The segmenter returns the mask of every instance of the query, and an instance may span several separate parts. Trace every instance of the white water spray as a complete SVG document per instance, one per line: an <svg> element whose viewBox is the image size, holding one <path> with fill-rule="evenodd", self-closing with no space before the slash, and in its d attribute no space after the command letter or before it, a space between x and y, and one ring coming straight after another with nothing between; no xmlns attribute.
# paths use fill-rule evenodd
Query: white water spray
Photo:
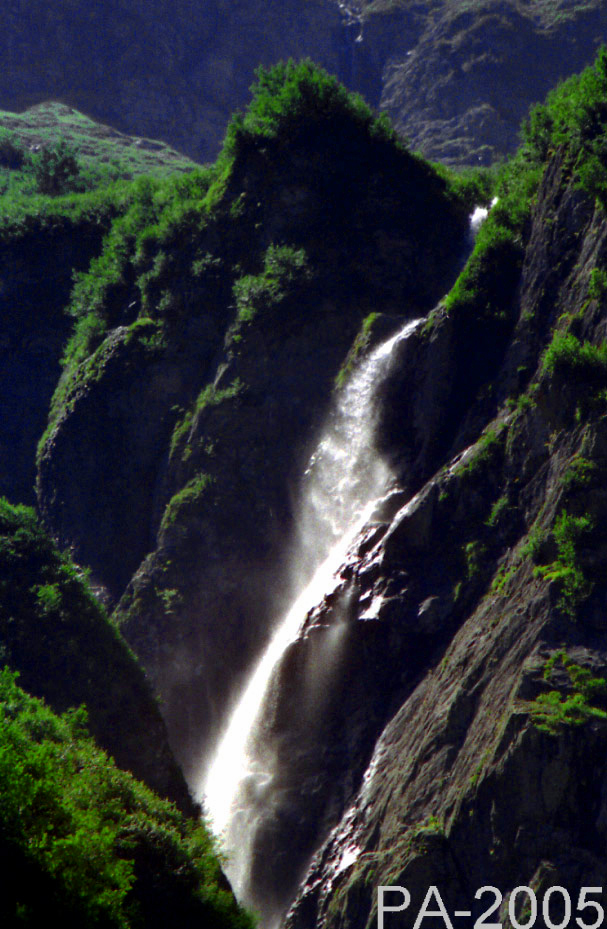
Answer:
<svg viewBox="0 0 607 929"><path fill-rule="evenodd" d="M220 836L228 858L226 870L239 899L246 904L253 899L249 883L254 835L260 810L272 810L273 761L258 752L264 736L257 732L272 676L287 648L295 639L310 610L316 606L334 589L337 573L344 562L350 547L387 489L391 472L372 447L375 423L374 394L389 368L391 354L396 343L408 337L422 320L414 320L378 348L359 366L338 396L304 476L296 542L292 558L297 575L293 603L281 621L229 718L214 757L198 790L216 834ZM479 228L498 198L488 208L478 207L469 218L469 249L473 246ZM353 846L340 864L344 869L358 852ZM339 649L341 637L338 633L331 646Z"/></svg>
<svg viewBox="0 0 607 929"><path fill-rule="evenodd" d="M409 336L421 321L416 319L371 353L356 370L339 394L304 476L301 507L298 522L298 538L293 561L307 581L301 582L298 595L282 620L247 684L231 716L200 790L213 830L221 837L228 856L227 872L238 896L247 903L247 881L254 814L248 815L249 800L271 793L273 773L266 759L263 764L255 757L254 736L272 673L288 646L296 637L308 613L334 587L336 574L345 560L348 550L386 489L390 476L389 469L373 449L375 418L373 396L382 377L388 371L392 350L397 342Z"/></svg>

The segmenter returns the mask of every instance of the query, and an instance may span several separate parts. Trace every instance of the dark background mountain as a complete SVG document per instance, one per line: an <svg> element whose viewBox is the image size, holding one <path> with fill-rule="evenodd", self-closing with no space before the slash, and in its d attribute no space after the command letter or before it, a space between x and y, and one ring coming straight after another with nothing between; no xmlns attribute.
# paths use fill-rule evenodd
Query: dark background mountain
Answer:
<svg viewBox="0 0 607 929"><path fill-rule="evenodd" d="M0 9L0 107L18 111L50 98L63 101L120 130L163 140L200 162L215 158L230 114L245 104L255 68L284 59L308 56L338 76L350 89L360 91L372 106L387 110L400 132L429 157L453 163L486 164L516 147L519 124L531 102L539 101L558 80L588 64L607 35L607 3L603 0L555 0L549 3L538 0L425 0L352 0L350 6L331 0L203 0L197 3L192 0L108 0L93 4L70 0L14 0Z"/></svg>

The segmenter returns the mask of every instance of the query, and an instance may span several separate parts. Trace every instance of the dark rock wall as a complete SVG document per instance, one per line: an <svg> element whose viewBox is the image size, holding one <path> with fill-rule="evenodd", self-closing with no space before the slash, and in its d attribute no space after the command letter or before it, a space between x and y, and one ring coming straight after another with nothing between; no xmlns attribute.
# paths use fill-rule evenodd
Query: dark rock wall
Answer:
<svg viewBox="0 0 607 929"><path fill-rule="evenodd" d="M72 223L64 222L64 228L34 228L0 245L0 389L3 400L3 413L0 428L0 493L15 501L34 503L36 445L45 428L49 405L61 372L60 360L73 323L64 312L73 283L73 270L84 270L100 247L104 229L102 223L82 224L77 231Z"/></svg>
<svg viewBox="0 0 607 929"><path fill-rule="evenodd" d="M412 926L429 884L437 884L449 911L470 908L477 888L492 883L506 893L519 884L532 886L540 896L553 883L565 886L575 901L581 885L603 886L606 875L603 785L607 731L603 711L548 726L536 715L547 693L557 691L561 702L575 693L576 666L601 679L607 667L604 609L605 595L605 431L603 418L574 412L588 388L576 380L565 386L538 365L550 329L563 314L577 314L585 337L599 340L604 334L604 303L587 298L590 271L605 258L607 228L602 212L569 182L558 157L547 170L537 201L515 298L517 321L494 371L492 399L480 392L455 430L456 435L439 472L424 484L424 442L409 456L423 487L408 505L361 537L358 554L343 568L341 589L314 615L288 658L290 668L305 668L315 640L327 634L338 614L333 605L347 591L350 604L347 647L336 692L349 695L332 705L331 769L327 763L325 737L308 754L307 785L316 774L316 806L324 812L323 829L329 829L339 808L344 810L340 823L316 856L286 923L290 927L365 926L376 919L376 886L386 883L410 888L411 909L398 915L399 925ZM579 549L580 562L595 582L592 593L575 615L565 611L558 589L536 565L553 559L555 550L531 554L534 531L550 549L548 526L564 511L590 514L594 529ZM432 414L435 388L415 373L420 359L451 357L440 346L445 339L453 348L454 322L439 318L428 338L420 331L418 348L409 364L410 391L404 403ZM306 821L299 791L301 767L296 761L290 773L286 753L281 777L285 785L281 824ZM487 445L486 432L470 446L508 396L516 394L520 377L537 383L531 403L503 408L492 424L494 439ZM577 488L565 475L579 454L591 461L596 479ZM349 802L353 771L364 769L373 750L371 763ZM279 745L286 737L278 710L273 729ZM506 499L503 517L491 516L492 501ZM267 880L275 880L276 866L260 856ZM364 695L364 714L357 711L359 684ZM442 429L441 420L428 416L427 427ZM314 751L320 762L315 770L309 760ZM341 773L319 779L320 770ZM292 675L287 693L295 701Z"/></svg>

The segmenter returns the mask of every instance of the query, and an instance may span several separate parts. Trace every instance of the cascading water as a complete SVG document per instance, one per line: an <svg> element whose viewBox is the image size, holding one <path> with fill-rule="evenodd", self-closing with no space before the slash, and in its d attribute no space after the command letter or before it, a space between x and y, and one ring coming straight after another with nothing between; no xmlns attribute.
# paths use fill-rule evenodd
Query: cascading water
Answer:
<svg viewBox="0 0 607 929"><path fill-rule="evenodd" d="M416 329L421 319L407 323L399 332L376 349L355 371L338 396L304 476L296 540L291 560L297 575L293 586L297 593L250 678L230 718L198 791L214 830L228 856L226 871L240 901L261 909L262 923L266 929L275 925L280 917L280 906L258 899L251 879L255 835L262 820L272 819L274 794L279 791L279 773L271 746L264 746L264 707L273 677L310 612L335 588L335 579L352 544L387 489L391 473L372 446L375 423L374 395L389 369L393 347ZM488 208L478 207L470 217L467 255L473 246L476 234L496 200ZM339 623L331 629L322 648L340 649Z"/></svg>
<svg viewBox="0 0 607 929"><path fill-rule="evenodd" d="M300 583L300 592L278 626L231 716L200 790L213 829L222 839L228 858L226 870L238 896L244 903L252 901L248 881L253 833L260 808L271 796L274 773L267 757L260 759L254 736L272 673L288 646L295 638L308 613L333 587L335 574L343 563L349 548L386 489L390 476L389 469L373 449L374 412L373 395L389 367L392 350L397 342L409 336L421 321L416 319L375 350L355 371L337 398L304 476L297 539L292 560L301 575L307 576L307 582Z"/></svg>

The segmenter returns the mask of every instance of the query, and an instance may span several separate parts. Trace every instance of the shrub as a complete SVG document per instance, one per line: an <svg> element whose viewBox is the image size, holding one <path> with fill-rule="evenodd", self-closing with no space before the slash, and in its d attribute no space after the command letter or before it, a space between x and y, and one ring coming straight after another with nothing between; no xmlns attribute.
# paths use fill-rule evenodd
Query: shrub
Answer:
<svg viewBox="0 0 607 929"><path fill-rule="evenodd" d="M223 159L233 157L247 145L248 140L255 137L271 139L281 136L292 137L303 131L308 132L314 124L334 124L335 119L346 117L369 129L373 134L395 141L397 137L386 116L375 118L370 108L360 95L347 91L339 81L308 59L296 63L291 59L267 69L260 67L255 71L257 82L251 86L252 100L245 115L238 114L233 117L228 127L223 153Z"/></svg>
<svg viewBox="0 0 607 929"><path fill-rule="evenodd" d="M31 162L31 167L38 192L45 195L56 196L77 190L79 185L80 167L75 153L63 139L56 145L43 148L41 152L33 156Z"/></svg>
<svg viewBox="0 0 607 929"><path fill-rule="evenodd" d="M249 323L260 310L276 306L285 298L295 283L311 279L305 250L301 248L297 249L286 245L280 246L270 245L264 256L264 268L260 275L244 275L234 283L233 291L237 310L238 323Z"/></svg>
<svg viewBox="0 0 607 929"><path fill-rule="evenodd" d="M592 584L585 576L578 561L577 545L581 536L591 530L593 525L591 518L587 515L577 517L563 511L556 520L553 530L553 534L559 556L551 564L538 566L534 571L546 580L557 583L560 591L558 602L559 608L572 619L575 619L579 605L588 597L592 589Z"/></svg>
<svg viewBox="0 0 607 929"><path fill-rule="evenodd" d="M588 381L598 381L603 383L607 377L607 343L601 343L598 347L587 341L581 341L571 333L556 332L542 359L542 371L563 379L573 375Z"/></svg>
<svg viewBox="0 0 607 929"><path fill-rule="evenodd" d="M57 918L70 929L85 925L97 929L129 929L136 924L156 929L171 923L192 929L202 924L217 929L251 929L252 921L237 906L225 884L211 838L202 824L189 820L126 772L120 771L86 734L86 715L81 709L57 717L41 702L17 687L14 673L0 671L0 851L11 869L11 880L4 884L0 909L11 926L36 927ZM31 882L32 872L37 875L36 885Z"/></svg>
<svg viewBox="0 0 607 929"><path fill-rule="evenodd" d="M549 681L558 662L567 672L573 692L565 695L556 690L541 694L530 705L531 719L538 729L555 734L562 725L581 726L590 718L607 719L604 707L607 696L607 680L593 676L590 670L573 663L565 651L562 650L553 654L546 663L543 678Z"/></svg>

